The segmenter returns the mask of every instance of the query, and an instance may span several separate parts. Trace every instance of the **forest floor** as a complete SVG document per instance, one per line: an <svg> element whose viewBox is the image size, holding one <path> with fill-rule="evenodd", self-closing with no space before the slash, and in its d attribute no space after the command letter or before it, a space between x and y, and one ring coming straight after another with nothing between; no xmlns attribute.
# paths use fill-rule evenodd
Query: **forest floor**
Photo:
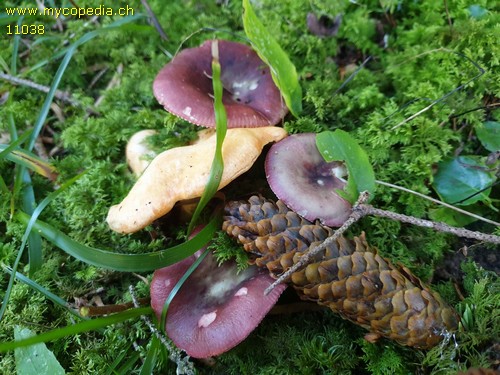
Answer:
<svg viewBox="0 0 500 375"><path fill-rule="evenodd" d="M159 71L182 49L195 47L212 38L245 41L241 0L130 1L104 6L97 1L65 1L59 9L52 2L8 1L0 14L0 250L1 277L0 344L34 334L46 343L39 355L53 370L46 373L91 374L175 373L177 364L169 360L137 309L130 308L130 285L147 308L152 270L132 272L133 268L105 266L127 254L146 254L184 243L188 221L170 217L127 236L111 231L106 221L107 211L125 197L137 178L127 167L125 147L132 134L144 129L157 130L151 146L158 151L186 144L196 136L196 127L166 112L153 96L152 83ZM409 192L378 184L371 204L377 208L500 236L499 173L500 15L496 1L380 1L260 0L251 2L258 17L295 65L302 90L302 112L296 116L288 114L280 125L290 134L343 129L365 149L377 180L454 205L481 218L471 218ZM235 348L209 361L190 360L197 372L211 374L455 374L473 367L500 370L500 247L370 215L348 229L349 237L365 232L369 242L394 264L405 266L453 306L462 320L458 331L431 350L410 349L384 338L372 344L364 339L365 331L326 309L309 308L287 315L275 309L248 338ZM268 191L261 157L248 174L224 190L229 200L252 191ZM22 347L0 354L0 373L30 374L25 362L35 354ZM82 329L81 307L97 312L93 328ZM46 224L27 234L27 223L33 215ZM297 297L288 290L278 302L279 306L297 302ZM109 315L107 323L102 319L113 305L131 315ZM77 8L110 13L101 15L75 15ZM89 264L84 258L93 250L104 257ZM43 15L43 4L62 12Z"/></svg>

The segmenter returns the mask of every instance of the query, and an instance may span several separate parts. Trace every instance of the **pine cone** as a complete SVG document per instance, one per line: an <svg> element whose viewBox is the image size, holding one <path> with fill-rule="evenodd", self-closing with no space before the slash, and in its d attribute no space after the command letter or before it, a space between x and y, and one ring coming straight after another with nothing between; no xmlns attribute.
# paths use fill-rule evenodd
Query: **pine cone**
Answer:
<svg viewBox="0 0 500 375"><path fill-rule="evenodd" d="M302 299L314 301L329 308L343 317L369 330L367 337L373 340L381 336L395 340L401 344L423 349L432 347L439 343L447 332L457 330L457 316L453 309L444 302L440 296L425 285L407 269L394 266L387 260L378 255L376 249L369 246L364 234L351 240L341 237L316 257L315 261L299 271L292 274L291 282ZM320 244L334 232L331 228L309 222L288 209L281 201L275 203L261 197L253 196L247 201L234 201L227 204L223 227L228 234L242 243L246 251L253 255L253 261L257 266L267 267L273 277L277 277L297 262L302 254Z"/></svg>

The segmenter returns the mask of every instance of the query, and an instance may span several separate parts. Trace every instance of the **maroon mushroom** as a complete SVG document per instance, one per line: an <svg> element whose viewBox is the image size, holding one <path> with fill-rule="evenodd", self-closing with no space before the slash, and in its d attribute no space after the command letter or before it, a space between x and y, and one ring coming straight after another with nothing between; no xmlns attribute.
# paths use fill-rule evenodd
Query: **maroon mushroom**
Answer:
<svg viewBox="0 0 500 375"><path fill-rule="evenodd" d="M322 224L336 227L342 225L351 213L351 204L346 200L340 197L336 190L345 187L345 181L342 177L346 175L346 170L341 162L326 162L317 149L314 132L292 135L273 145L266 156L265 167L267 180L273 192L292 210L306 219L312 221L319 219Z"/></svg>
<svg viewBox="0 0 500 375"><path fill-rule="evenodd" d="M274 281L267 272L254 266L250 267L238 274L235 261L228 261L219 266L210 252L199 266L190 276L171 302L166 319L166 332L175 345L191 356L197 358L206 358L224 353L244 340L256 327L276 302L281 293L286 289L286 285L280 284L268 295L264 296L264 290ZM192 256L176 264L155 271L150 287L152 307L159 319L166 299L177 282L195 260L197 256Z"/></svg>
<svg viewBox="0 0 500 375"><path fill-rule="evenodd" d="M218 40L219 56L221 67L221 80L224 87L223 100L227 114L227 123L229 128L271 126L279 123L288 111L279 91L273 81L269 68L249 46L231 41ZM206 127L215 127L215 118L213 105L212 70L211 40L207 40L200 47L186 49L181 52L159 72L153 84L154 95L166 110L192 123Z"/></svg>

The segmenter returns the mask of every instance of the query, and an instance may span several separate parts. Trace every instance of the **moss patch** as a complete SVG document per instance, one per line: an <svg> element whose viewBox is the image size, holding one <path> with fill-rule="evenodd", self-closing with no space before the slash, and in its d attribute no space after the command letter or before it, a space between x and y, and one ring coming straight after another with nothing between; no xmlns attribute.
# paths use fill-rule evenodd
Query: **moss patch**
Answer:
<svg viewBox="0 0 500 375"><path fill-rule="evenodd" d="M355 136L369 154L377 178L435 197L431 186L435 164L458 153L488 156L472 129L485 121L498 121L497 103L500 90L498 33L500 24L494 1L418 2L374 1L359 3L347 1L263 1L253 2L258 15L296 65L304 93L304 111L299 118L286 117L283 125L291 133L343 129ZM123 199L135 180L127 169L124 154L125 143L135 131L150 128L161 131L154 144L161 148L182 144L193 138L193 127L165 112L153 97L151 86L155 75L180 47L190 47L214 37L238 40L243 35L241 2L204 0L168 2L148 1L169 38L163 41L145 16L111 31L106 31L81 46L73 56L58 88L71 94L73 104L56 98L41 132L49 159L58 169L60 184L83 170L87 173L45 209L40 217L82 244L120 252L139 253L162 249L180 241L178 233L185 230L183 223L177 223L165 231L156 226L127 237L110 232L105 222L108 208ZM472 366L493 367L492 354L500 333L499 275L477 268L474 263L464 263L464 279L446 280L435 286L454 305L465 320L463 329L443 345L425 353L384 341L373 345L362 340L364 332L327 311L270 317L242 344L219 358L213 369L197 363L200 373L257 374L305 373L360 374L454 373ZM45 25L45 35L8 36L0 39L1 70L49 87L62 59L59 54L82 36L119 20L120 16L55 19L49 16L25 17L23 23ZM69 374L101 374L113 369L135 374L141 367L135 348L144 359L152 335L141 320L107 328L101 332L71 336L48 345ZM99 296L106 305L129 301L128 285L135 285L140 296L148 296L148 288L136 275L113 272L87 266L44 241L42 268L31 277L40 285L67 301L71 308ZM376 218L367 218L350 230L354 233L365 230L369 241L395 262L405 264L426 281L431 281L444 256L469 244L453 237ZM14 325L23 325L38 333L74 323L74 316L17 280L0 327L0 341L12 340ZM0 136L20 134L33 128L46 95L33 88L0 80ZM11 209L21 208L20 194L14 190L15 172L11 161L0 160L0 263L13 266L25 228L11 218ZM379 185L374 206L424 218L435 205L426 200ZM308 11L333 18L342 13L342 23L336 36L321 38L308 31L306 21ZM37 203L56 187L36 174L31 179ZM407 122L403 121L478 75L482 67L484 74ZM7 373L16 373L12 352L0 357L0 368ZM233 247L222 236L218 240L220 257L235 256ZM155 370L160 374L175 370L171 362L160 356ZM498 221L498 213L482 205L480 214ZM6 7L34 7L31 1L15 2L7 0ZM26 275L29 271L26 253L18 270ZM367 58L371 57L348 84L342 84ZM138 0L129 4L137 14L145 12ZM473 229L492 232L491 226L473 223ZM5 271L0 282L1 291L7 288L8 275ZM99 7L99 1L89 0L79 6ZM227 193L236 197L238 190L231 185ZM499 199L498 184L490 195ZM20 17L14 16L8 25L15 25ZM112 7L127 6L124 1ZM117 353L124 354L116 364Z"/></svg>

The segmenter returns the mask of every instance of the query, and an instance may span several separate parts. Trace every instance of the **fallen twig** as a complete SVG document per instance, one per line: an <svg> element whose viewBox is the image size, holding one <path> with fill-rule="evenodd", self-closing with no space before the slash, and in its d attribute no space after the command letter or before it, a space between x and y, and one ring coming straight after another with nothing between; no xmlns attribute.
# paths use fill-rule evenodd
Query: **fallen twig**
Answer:
<svg viewBox="0 0 500 375"><path fill-rule="evenodd" d="M484 218L483 217L467 211L446 203L430 197L415 191L396 185L382 181L376 179L376 183L410 193L438 204L466 215L473 217L477 219L493 225L500 226L500 223Z"/></svg>
<svg viewBox="0 0 500 375"><path fill-rule="evenodd" d="M267 295L279 284L288 280L292 274L303 268L312 261L317 254L325 250L329 245L335 241L353 224L362 218L369 215L383 217L402 222L433 229L437 231L454 234L456 236L475 239L496 244L500 244L500 236L492 235L468 230L464 228L456 228L443 223L421 219L376 208L370 205L364 203L368 201L369 194L366 191L361 193L358 200L354 206L351 214L344 224L339 228L329 237L320 244L307 252L301 257L299 261L282 274L278 279L265 290L265 295Z"/></svg>
<svg viewBox="0 0 500 375"><path fill-rule="evenodd" d="M48 93L50 89L48 86L42 85L29 80L17 77L4 73L0 73L0 78L9 82L13 84L32 88L41 92ZM60 100L68 103L75 106L80 106L79 102L72 98L71 94L67 92L63 92L57 89L54 96Z"/></svg>
<svg viewBox="0 0 500 375"><path fill-rule="evenodd" d="M177 364L177 369L176 373L179 374L193 375L196 373L194 367L193 363L189 361L190 356L183 355L181 350L176 347L167 339L165 335L161 333L147 316L141 316L142 321L143 320L150 330L160 341L167 349L170 360ZM141 307L135 294L135 290L131 284L128 289L135 307Z"/></svg>

